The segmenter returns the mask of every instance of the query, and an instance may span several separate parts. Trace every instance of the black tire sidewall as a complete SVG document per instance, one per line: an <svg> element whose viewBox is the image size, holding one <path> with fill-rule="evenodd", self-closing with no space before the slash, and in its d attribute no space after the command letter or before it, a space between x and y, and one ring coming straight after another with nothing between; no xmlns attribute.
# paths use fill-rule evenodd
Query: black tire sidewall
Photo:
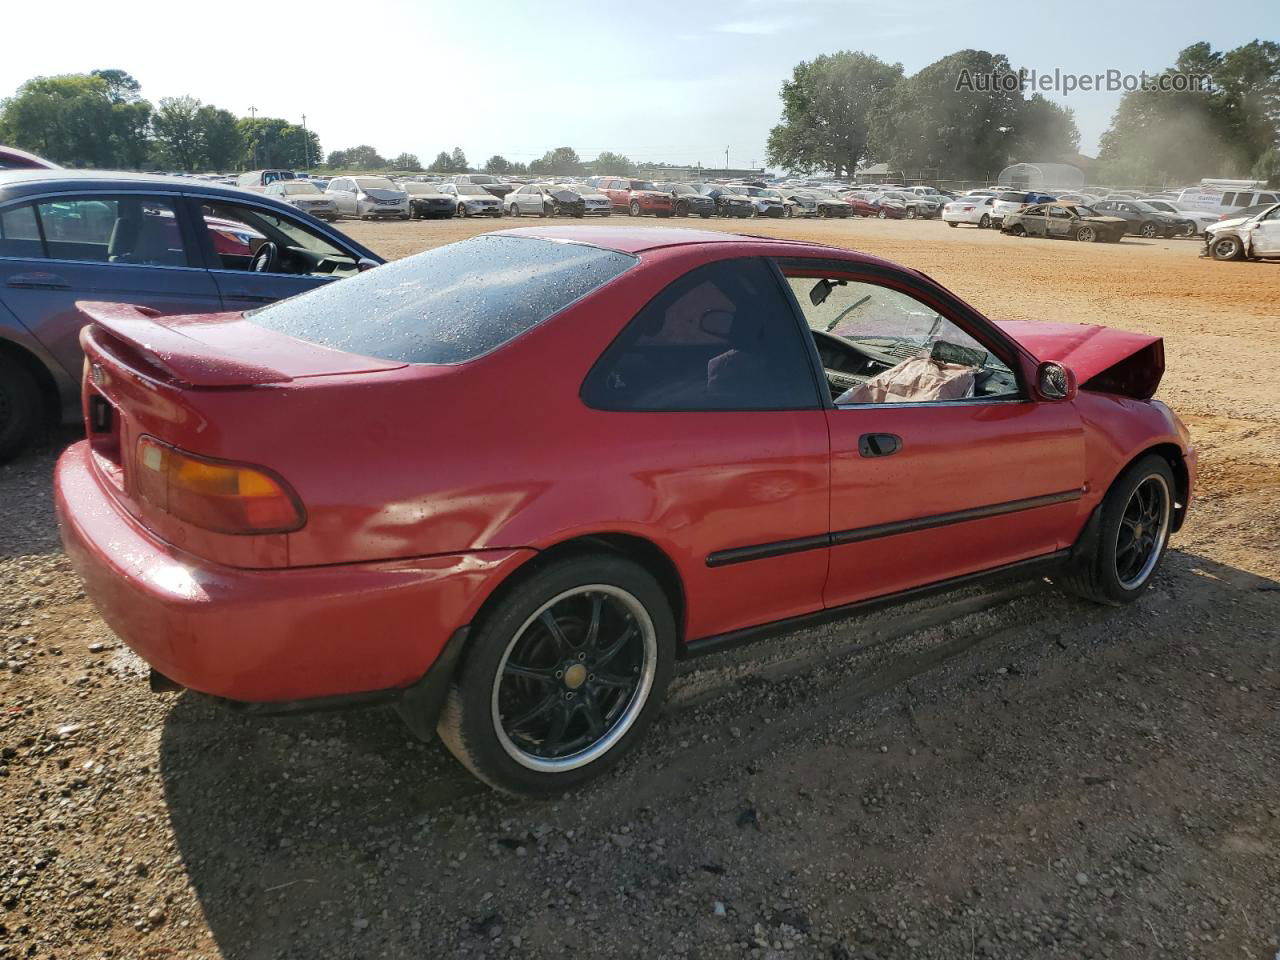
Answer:
<svg viewBox="0 0 1280 960"><path fill-rule="evenodd" d="M624 759L641 739L660 708L675 665L676 627L670 604L659 582L645 569L623 557L610 554L586 554L554 562L502 592L477 619L475 631L468 640L462 663L453 681L439 727L441 738L454 755L478 777L500 791L528 797L552 796L600 776ZM513 634L546 600L574 587L597 583L625 588L644 606L653 622L657 640L657 666L647 701L630 729L606 754L584 766L559 773L547 773L526 768L506 753L494 729L491 704L494 677Z"/></svg>
<svg viewBox="0 0 1280 960"><path fill-rule="evenodd" d="M1177 489L1173 473L1167 461L1161 456L1152 454L1143 457L1130 466L1112 485L1102 504L1097 543L1091 571L1091 585L1097 594L1094 599L1113 604L1129 603L1137 599L1148 589L1157 575L1164 559L1172 526L1172 511ZM1161 475L1166 483L1170 500L1170 523L1159 546L1159 558L1144 582L1136 588L1128 589L1122 587L1116 569L1117 534L1121 519L1132 494L1141 483L1155 474Z"/></svg>
<svg viewBox="0 0 1280 960"><path fill-rule="evenodd" d="M10 411L10 416L0 423L0 462L4 462L19 453L34 439L43 419L43 405L38 385L28 370L11 358L0 354L0 390Z"/></svg>

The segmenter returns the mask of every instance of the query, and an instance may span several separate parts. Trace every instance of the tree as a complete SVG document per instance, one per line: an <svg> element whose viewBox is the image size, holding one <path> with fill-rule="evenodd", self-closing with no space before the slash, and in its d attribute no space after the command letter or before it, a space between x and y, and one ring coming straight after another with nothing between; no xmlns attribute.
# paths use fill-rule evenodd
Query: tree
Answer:
<svg viewBox="0 0 1280 960"><path fill-rule="evenodd" d="M831 170L838 176L852 172L868 152L868 114L875 99L898 83L903 72L900 64L887 64L875 56L858 52L843 51L798 64L781 89L783 121L770 131L767 147L768 162L796 171Z"/></svg>
<svg viewBox="0 0 1280 960"><path fill-rule="evenodd" d="M404 171L411 170L420 170L421 166L416 154L403 152L392 160L389 165L391 169Z"/></svg>
<svg viewBox="0 0 1280 960"><path fill-rule="evenodd" d="M452 159L449 153L441 151L432 162L430 170L437 173L447 173L452 172L453 168Z"/></svg>
<svg viewBox="0 0 1280 960"><path fill-rule="evenodd" d="M139 82L123 69L94 69L90 75L102 80L107 86L107 94L112 103L119 104L134 102L141 99L140 93L141 89Z"/></svg>
<svg viewBox="0 0 1280 960"><path fill-rule="evenodd" d="M1018 113L1013 132L1016 153L1027 160L1055 160L1066 155L1074 154L1078 150L1080 134L1071 110L1046 99L1037 93L1023 103Z"/></svg>
<svg viewBox="0 0 1280 960"><path fill-rule="evenodd" d="M187 172L202 166L205 154L199 119L200 101L190 96L161 98L152 121L155 137L164 157L172 164Z"/></svg>
<svg viewBox="0 0 1280 960"><path fill-rule="evenodd" d="M638 172L636 164L629 158L618 153L604 151L599 154L596 159L586 165L592 174L598 175L635 176Z"/></svg>
<svg viewBox="0 0 1280 960"><path fill-rule="evenodd" d="M460 147L455 147L450 156L450 162L451 172L458 173L463 173L467 172L469 168L466 156Z"/></svg>
<svg viewBox="0 0 1280 960"><path fill-rule="evenodd" d="M152 105L146 100L137 99L114 102L111 109L111 135L114 147L116 165L139 170L148 160L152 152L151 124L153 111Z"/></svg>
<svg viewBox="0 0 1280 960"><path fill-rule="evenodd" d="M237 123L242 144L241 164L250 168L303 167L318 163L323 155L318 137L314 133L280 118L259 117L254 119L241 117Z"/></svg>
<svg viewBox="0 0 1280 960"><path fill-rule="evenodd" d="M947 55L877 96L869 115L869 135L874 155L897 170L941 178L988 179L995 177L1013 155L1016 144L1016 125L1024 103L1019 86L1008 88L1001 84L963 83L961 79L1013 73L1006 56L970 49Z"/></svg>
<svg viewBox="0 0 1280 960"><path fill-rule="evenodd" d="M243 144L237 119L230 111L205 104L197 112L197 124L202 142L205 163L213 170L226 171L236 167L241 157Z"/></svg>
<svg viewBox="0 0 1280 960"><path fill-rule="evenodd" d="M1280 147L1272 147L1259 157L1252 170L1252 176L1256 179L1265 181L1270 188L1280 188Z"/></svg>
<svg viewBox="0 0 1280 960"><path fill-rule="evenodd" d="M500 155L495 155L491 156L484 166L484 171L493 175L509 175L512 171L512 163Z"/></svg>
<svg viewBox="0 0 1280 960"><path fill-rule="evenodd" d="M583 165L577 153L571 147L558 147L552 150L548 150L541 158L530 162L529 169L531 173L543 175L550 174L572 176L580 175L583 170Z"/></svg>
<svg viewBox="0 0 1280 960"><path fill-rule="evenodd" d="M1129 183L1183 182L1207 176L1246 176L1280 140L1280 43L1255 41L1225 53L1213 51L1209 43L1196 43L1182 50L1173 68L1160 75L1199 74L1211 78L1209 90L1143 89L1125 93L1101 142L1100 159L1106 178Z"/></svg>
<svg viewBox="0 0 1280 960"><path fill-rule="evenodd" d="M387 161L370 145L364 144L344 150L330 152L328 159L328 166L336 168L359 170L381 169L387 167Z"/></svg>
<svg viewBox="0 0 1280 960"><path fill-rule="evenodd" d="M110 167L116 165L116 149L112 136L113 126L112 105L106 80L85 74L71 74L51 77L35 77L22 84L13 96L2 103L3 124L8 138L15 146L35 152L53 161L70 166Z"/></svg>

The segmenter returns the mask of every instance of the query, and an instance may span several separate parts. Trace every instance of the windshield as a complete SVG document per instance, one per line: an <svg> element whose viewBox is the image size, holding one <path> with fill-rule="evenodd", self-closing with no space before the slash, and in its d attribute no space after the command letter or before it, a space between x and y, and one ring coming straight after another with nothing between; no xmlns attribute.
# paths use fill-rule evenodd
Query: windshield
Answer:
<svg viewBox="0 0 1280 960"><path fill-rule="evenodd" d="M679 195L697 195L697 191L688 185L681 183L672 183L665 186L673 193Z"/></svg>
<svg viewBox="0 0 1280 960"><path fill-rule="evenodd" d="M365 190L376 189L390 190L394 191L399 189L392 181L387 178L381 177L357 177L355 180L359 187Z"/></svg>
<svg viewBox="0 0 1280 960"><path fill-rule="evenodd" d="M642 181L634 180L630 182L630 189L640 191L657 191L658 188L652 183L647 181Z"/></svg>
<svg viewBox="0 0 1280 960"><path fill-rule="evenodd" d="M485 175L470 175L469 182L475 184L495 184L499 182L496 177Z"/></svg>
<svg viewBox="0 0 1280 960"><path fill-rule="evenodd" d="M457 192L462 195L492 197L492 196L484 187L474 184L457 184Z"/></svg>
<svg viewBox="0 0 1280 960"><path fill-rule="evenodd" d="M408 363L451 364L464 362L496 349L617 277L638 261L633 256L588 245L508 236L482 235L409 257L248 313L246 317L260 326L311 342L357 354Z"/></svg>
<svg viewBox="0 0 1280 960"><path fill-rule="evenodd" d="M434 185L418 182L407 182L399 185L405 192L412 194L433 194L438 192Z"/></svg>
<svg viewBox="0 0 1280 960"><path fill-rule="evenodd" d="M317 186L309 182L301 181L299 182L291 182L282 184L283 193L290 195L307 194L317 194L322 192Z"/></svg>
<svg viewBox="0 0 1280 960"><path fill-rule="evenodd" d="M1002 202L1021 203L1025 202L1026 198L1026 194L1022 193L1007 192L999 194L997 199Z"/></svg>

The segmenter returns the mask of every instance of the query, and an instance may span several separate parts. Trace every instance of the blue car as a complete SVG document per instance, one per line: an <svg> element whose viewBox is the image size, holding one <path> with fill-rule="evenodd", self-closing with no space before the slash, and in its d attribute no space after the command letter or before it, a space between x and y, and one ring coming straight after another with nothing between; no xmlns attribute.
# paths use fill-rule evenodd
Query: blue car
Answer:
<svg viewBox="0 0 1280 960"><path fill-rule="evenodd" d="M380 257L327 224L278 201L258 194L188 179L111 172L29 169L0 171L0 462L22 450L47 423L80 421L79 397L82 362L79 334L87 319L74 307L77 300L118 301L147 306L165 315L250 310L382 264Z"/></svg>

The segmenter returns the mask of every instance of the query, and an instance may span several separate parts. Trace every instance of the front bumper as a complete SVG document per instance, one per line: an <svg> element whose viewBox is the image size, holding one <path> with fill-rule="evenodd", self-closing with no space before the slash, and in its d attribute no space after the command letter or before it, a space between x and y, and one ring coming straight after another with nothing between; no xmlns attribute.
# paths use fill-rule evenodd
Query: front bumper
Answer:
<svg viewBox="0 0 1280 960"><path fill-rule="evenodd" d="M229 567L187 554L139 526L105 489L91 468L88 443L83 441L68 447L55 469L55 502L64 546L90 597L111 629L158 672L181 686L231 701L281 704L402 689L420 680L436 660L451 635L469 622L495 585L535 551L497 550L370 563L265 570Z"/></svg>
<svg viewBox="0 0 1280 960"><path fill-rule="evenodd" d="M409 215L409 204L389 205L361 205L357 208L359 216L364 217L404 217Z"/></svg>

